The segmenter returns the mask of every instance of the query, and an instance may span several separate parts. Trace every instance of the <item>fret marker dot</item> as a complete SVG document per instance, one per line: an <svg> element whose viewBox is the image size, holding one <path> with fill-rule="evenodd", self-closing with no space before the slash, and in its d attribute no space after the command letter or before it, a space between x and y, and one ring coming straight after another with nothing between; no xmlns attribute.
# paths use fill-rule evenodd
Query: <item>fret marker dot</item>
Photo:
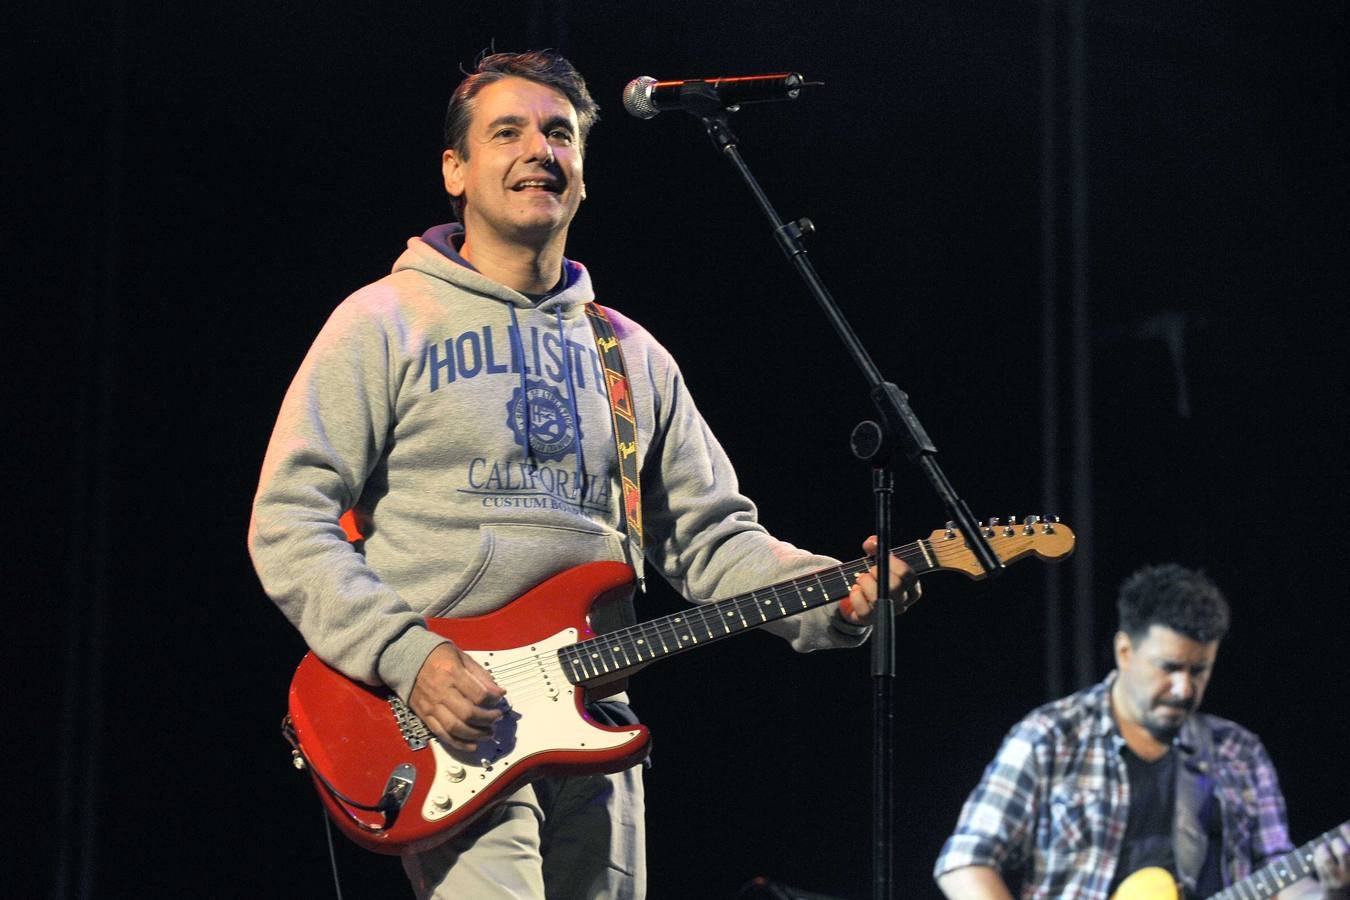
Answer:
<svg viewBox="0 0 1350 900"><path fill-rule="evenodd" d="M733 618L735 615L735 613L730 611L726 613L726 614L728 618Z"/></svg>

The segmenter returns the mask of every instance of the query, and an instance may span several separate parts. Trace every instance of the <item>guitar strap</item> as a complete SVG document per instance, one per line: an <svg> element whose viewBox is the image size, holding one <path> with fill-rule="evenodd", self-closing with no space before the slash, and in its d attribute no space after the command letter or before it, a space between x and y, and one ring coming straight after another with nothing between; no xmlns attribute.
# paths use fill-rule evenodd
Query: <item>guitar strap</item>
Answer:
<svg viewBox="0 0 1350 900"><path fill-rule="evenodd" d="M645 591L643 528L638 460L637 426L628 376L621 347L609 318L602 307L593 301L585 304L585 311L592 328L605 376L613 423L613 430L622 489L621 526L627 537L630 560L639 590Z"/></svg>
<svg viewBox="0 0 1350 900"><path fill-rule="evenodd" d="M1213 744L1211 730L1204 715L1198 714L1190 717L1183 727L1177 746L1181 764L1177 769L1176 815L1173 838L1173 849L1178 879L1184 886L1187 896L1193 895L1207 854L1209 835L1209 817L1214 814L1212 803L1214 779L1212 774L1213 758Z"/></svg>

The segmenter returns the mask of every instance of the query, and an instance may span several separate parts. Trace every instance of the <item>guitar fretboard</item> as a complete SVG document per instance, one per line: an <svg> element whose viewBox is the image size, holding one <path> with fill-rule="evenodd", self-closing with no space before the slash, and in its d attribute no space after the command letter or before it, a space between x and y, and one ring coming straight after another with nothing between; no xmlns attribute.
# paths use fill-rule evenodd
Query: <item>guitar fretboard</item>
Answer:
<svg viewBox="0 0 1350 900"><path fill-rule="evenodd" d="M1210 900L1266 900L1303 878L1312 876L1315 870L1313 860L1316 849L1336 833L1337 829L1321 835L1290 853L1276 860L1244 879L1214 895Z"/></svg>
<svg viewBox="0 0 1350 900"><path fill-rule="evenodd" d="M855 576L874 565L868 557L735 597L693 607L568 646L558 651L564 672L572 683L620 678L628 672L653 661L708 644L844 597L849 591ZM940 566L928 540L920 540L891 551L920 575Z"/></svg>

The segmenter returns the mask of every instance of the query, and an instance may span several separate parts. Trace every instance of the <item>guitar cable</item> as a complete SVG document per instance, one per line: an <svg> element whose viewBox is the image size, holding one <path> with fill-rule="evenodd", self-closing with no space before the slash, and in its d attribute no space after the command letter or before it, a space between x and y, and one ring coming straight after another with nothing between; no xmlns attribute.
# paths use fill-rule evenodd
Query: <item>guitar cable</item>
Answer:
<svg viewBox="0 0 1350 900"><path fill-rule="evenodd" d="M332 830L332 821L320 802L320 810L324 823L331 869L335 892L336 900L342 900L343 896L340 884L335 847Z"/></svg>
<svg viewBox="0 0 1350 900"><path fill-rule="evenodd" d="M396 821L401 810L401 804L398 797L386 791L377 804L365 804L348 797L339 791L311 762L299 744L290 716L286 715L283 719L281 729L284 738L292 747L292 756L296 768L310 772L313 776L343 807L343 811L357 827L372 833L387 831ZM346 807L381 813L385 819L385 823L381 826L372 825L362 821Z"/></svg>
<svg viewBox="0 0 1350 900"><path fill-rule="evenodd" d="M312 765L300 747L289 714L283 718L281 729L284 738L293 748L293 759L303 761L304 767L316 777L337 797L346 802L346 798L335 790ZM336 900L343 900L332 828L332 820L322 802L319 803L319 808L323 821ZM352 804L364 808L375 810L377 807L366 807L361 804Z"/></svg>

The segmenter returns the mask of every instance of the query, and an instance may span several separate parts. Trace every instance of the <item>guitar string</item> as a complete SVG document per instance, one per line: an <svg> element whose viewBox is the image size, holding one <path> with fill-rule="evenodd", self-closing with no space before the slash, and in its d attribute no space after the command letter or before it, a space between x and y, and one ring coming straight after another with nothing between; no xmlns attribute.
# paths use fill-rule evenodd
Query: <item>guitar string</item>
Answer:
<svg viewBox="0 0 1350 900"><path fill-rule="evenodd" d="M591 642L597 648L608 642L612 648L598 650L575 662L585 674L588 666L595 675L634 667L691 647L677 639L680 629L669 619L653 620L550 651L531 654L490 671L497 683L509 691L508 702L521 703L564 690L543 678L543 667L548 666L560 684L572 685L566 675L562 652ZM863 571L871 566L873 559L868 557L722 601L692 607L676 615L700 620L683 622L684 631L694 634L699 624L708 635L704 642L730 636L764 623L744 622L744 605L767 598L786 612L783 597L795 597L800 600L803 586L808 582L836 578ZM714 622L722 622L721 617L709 619L709 606L732 605L743 622L731 630L724 625L720 633L713 628ZM668 635L676 645L674 652L664 645L660 655L648 644L649 657L643 658L635 640L646 641L649 632L659 639ZM931 548L938 563L966 554L964 547L945 547L939 544ZM892 552L905 561L923 558L922 545L917 542ZM631 646L634 652L630 656L626 648Z"/></svg>
<svg viewBox="0 0 1350 900"><path fill-rule="evenodd" d="M575 648L594 641L596 647L602 646L600 642L611 642L627 646L635 638L646 640L649 632L674 638L677 632L677 618L698 618L699 622L685 626L686 632L700 624L710 634L708 640L727 636L732 632L724 628L720 633L713 632L708 614L711 607L723 604L734 607L752 600L770 599L786 613L788 608L781 601L787 597L801 597L800 585L807 581L851 575L851 570L862 571L870 559L864 558L834 568L822 570L797 579L724 600L692 606L672 616L640 623L569 645L565 647L521 658L492 671L495 680L504 687L510 687L502 681L524 673L531 676L541 657L560 656L562 650ZM608 667L606 662L598 666L593 661L588 665L599 674L612 668L625 668L635 664L631 662ZM922 553L905 547L895 553L902 558L919 559ZM657 659L654 651L645 661L639 657L639 663ZM674 641L678 648L691 646ZM593 652L588 659L593 660L599 658ZM665 650L660 655L670 655L673 651Z"/></svg>
<svg viewBox="0 0 1350 900"><path fill-rule="evenodd" d="M707 617L709 608L721 604L736 607L754 600L770 599L786 612L781 600L787 596L801 596L801 586L807 581L844 577L864 571L873 564L873 558L867 557L809 574L805 576L735 597L694 606L675 615L682 616L698 615L705 630L709 630L710 621ZM606 641L621 644L630 643L635 638L646 640L648 631L661 635L661 628L666 627L665 633L674 636L676 631L672 617L650 620L555 650L530 655L506 664L493 672L494 678L501 686L510 688L503 680L517 682L520 675L528 675L526 682L532 681L540 660L561 655L562 649L573 649L584 643ZM939 563L970 554L964 544L948 546L941 542L926 541L933 556ZM892 551L893 555L906 562L927 560L928 556L923 549L924 540L903 546ZM622 663L614 656L615 668L625 668L672 654L691 645L679 644L676 651L664 650L658 655L653 649L645 660L634 646L634 653L638 658L637 664L630 660ZM1035 535L1004 536L1000 539L1011 544L1031 543ZM707 640L713 640L735 633L724 628L721 634L713 633ZM833 601L834 597L815 605ZM747 630L738 626L736 631Z"/></svg>
<svg viewBox="0 0 1350 900"><path fill-rule="evenodd" d="M551 651L536 653L507 664L492 673L497 683L511 692L507 699L522 702L573 688L563 665L562 651L577 648L580 644L604 641L616 643L620 648L636 636L640 642L647 640L649 630L659 639L666 635L674 639L677 633L673 616L662 619L651 620ZM800 596L805 582L850 576L867 570L875 562L873 557L865 557L728 599L694 606L676 615L683 617L697 613L705 630L710 632L709 640L715 640L765 623L745 623L743 605L751 601L758 602L767 598L787 614L767 620L773 621L804 611L812 606L789 612L782 602L784 597ZM929 555L924 552L925 542L932 556L939 564L930 568L941 568L940 563L970 554L964 545L949 545L922 540L894 549L891 554L907 563L916 560L926 564ZM708 608L723 605L735 608L743 624L734 631L725 627L721 635L711 631ZM635 664L626 654L624 663L614 656L614 670L630 668L695 646L676 641L676 650L670 650L661 640L663 648L659 656L651 645L647 645L650 655L644 660L634 643ZM1002 535L993 539L1011 544L1027 544L1035 535ZM549 681L542 679L546 666L561 686L565 681L567 688L555 689ZM836 595L813 605L834 601ZM684 628L691 631L693 626L687 623ZM1010 551L1009 558L1018 555Z"/></svg>

